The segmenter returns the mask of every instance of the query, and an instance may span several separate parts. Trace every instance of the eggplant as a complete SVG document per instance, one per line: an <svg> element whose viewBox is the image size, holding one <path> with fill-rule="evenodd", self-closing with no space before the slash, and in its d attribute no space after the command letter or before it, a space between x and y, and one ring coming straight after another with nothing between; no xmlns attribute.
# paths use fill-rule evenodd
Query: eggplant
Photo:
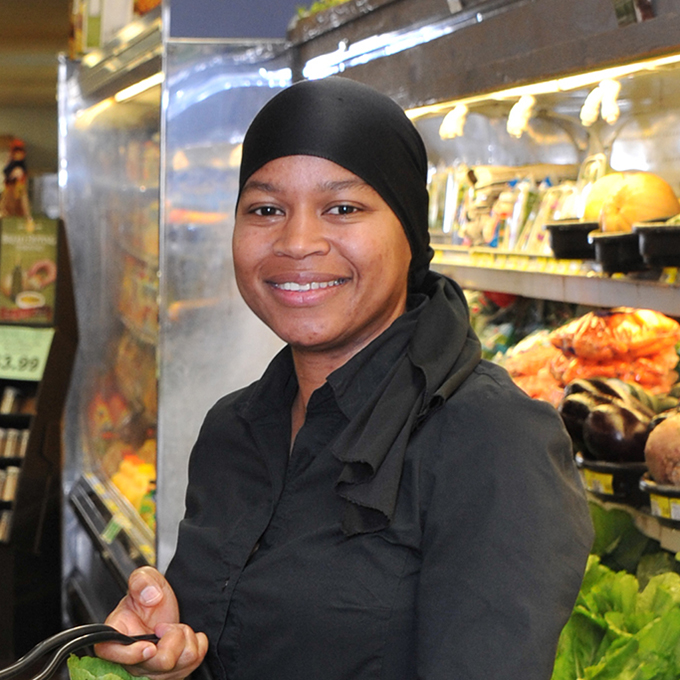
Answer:
<svg viewBox="0 0 680 680"><path fill-rule="evenodd" d="M615 403L600 404L591 410L583 425L583 440L586 451L592 459L603 461L620 463L645 462L644 450L649 432L650 417L646 413L627 404L619 402Z"/></svg>
<svg viewBox="0 0 680 680"><path fill-rule="evenodd" d="M597 395L604 399L608 399L612 401L621 401L628 404L652 417L658 411L656 404L658 399L636 384L626 382L616 378L590 378L588 379L577 379L568 384L565 388L564 394L568 395L577 392L586 392Z"/></svg>
<svg viewBox="0 0 680 680"><path fill-rule="evenodd" d="M571 393L562 399L557 409L568 432L572 440L574 451L584 453L583 427L586 419L594 408L602 404L611 403L608 399L586 391L580 392L576 391Z"/></svg>

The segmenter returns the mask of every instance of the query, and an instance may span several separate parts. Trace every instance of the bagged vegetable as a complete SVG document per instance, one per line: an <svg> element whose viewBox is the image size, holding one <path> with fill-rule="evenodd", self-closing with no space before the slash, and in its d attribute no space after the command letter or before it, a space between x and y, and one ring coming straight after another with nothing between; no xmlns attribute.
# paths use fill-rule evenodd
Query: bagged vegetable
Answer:
<svg viewBox="0 0 680 680"><path fill-rule="evenodd" d="M551 371L556 378L565 385L579 379L600 378L616 378L625 382L638 384L654 392L664 393L669 391L678 378L678 374L674 369L678 362L678 356L673 346L665 350L648 356L626 358L622 357L601 361L570 356L562 354L553 358L550 364Z"/></svg>
<svg viewBox="0 0 680 680"><path fill-rule="evenodd" d="M604 361L616 358L632 358L654 354L675 346L680 340L680 323L654 310L626 308L616 308L611 310L601 310L590 312L556 329L551 333L551 342L566 354L592 360Z"/></svg>
<svg viewBox="0 0 680 680"><path fill-rule="evenodd" d="M121 665L102 659L98 657L88 656L79 657L72 653L67 660L67 665L70 677L70 680L149 680L146 678L137 678L126 671Z"/></svg>

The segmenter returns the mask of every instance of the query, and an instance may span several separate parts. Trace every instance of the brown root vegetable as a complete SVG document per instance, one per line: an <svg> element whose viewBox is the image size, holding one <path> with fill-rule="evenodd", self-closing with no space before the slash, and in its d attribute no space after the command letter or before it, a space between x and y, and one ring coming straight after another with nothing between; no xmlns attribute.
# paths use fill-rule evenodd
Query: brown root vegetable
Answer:
<svg viewBox="0 0 680 680"><path fill-rule="evenodd" d="M649 473L654 481L660 484L667 484L680 486L680 412L677 412L659 421L649 434L645 447L645 460L648 467Z"/></svg>

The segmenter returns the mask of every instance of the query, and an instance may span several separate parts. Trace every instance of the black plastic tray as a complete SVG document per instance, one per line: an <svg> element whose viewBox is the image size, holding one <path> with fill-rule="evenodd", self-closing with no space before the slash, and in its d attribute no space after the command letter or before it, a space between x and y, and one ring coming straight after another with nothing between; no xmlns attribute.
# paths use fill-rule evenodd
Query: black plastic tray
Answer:
<svg viewBox="0 0 680 680"><path fill-rule="evenodd" d="M680 487L669 485L659 484L652 480L647 472L640 478L639 483L641 491L648 495L651 513L655 516L674 524L680 525Z"/></svg>
<svg viewBox="0 0 680 680"><path fill-rule="evenodd" d="M595 249L588 239L589 232L598 230L598 222L587 222L571 219L564 219L545 224L545 229L549 232L551 248L555 257L562 259L595 259Z"/></svg>
<svg viewBox="0 0 680 680"><path fill-rule="evenodd" d="M584 459L578 452L575 457L575 461L587 490L602 499L638 507L642 507L648 503L648 494L640 487L640 480L647 471L646 463L614 463Z"/></svg>
<svg viewBox="0 0 680 680"><path fill-rule="evenodd" d="M645 264L654 267L673 267L680 266L680 225L668 225L663 222L655 221L633 224L633 232L638 236L638 247Z"/></svg>
<svg viewBox="0 0 680 680"><path fill-rule="evenodd" d="M604 273L627 273L633 271L641 271L648 268L640 252L638 234L632 232L590 232L588 237L595 249L595 259L601 266Z"/></svg>

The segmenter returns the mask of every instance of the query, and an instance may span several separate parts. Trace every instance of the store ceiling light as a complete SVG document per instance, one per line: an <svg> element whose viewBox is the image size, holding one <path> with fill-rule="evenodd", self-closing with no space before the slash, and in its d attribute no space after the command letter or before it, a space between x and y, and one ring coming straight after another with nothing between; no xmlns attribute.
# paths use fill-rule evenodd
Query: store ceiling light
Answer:
<svg viewBox="0 0 680 680"><path fill-rule="evenodd" d="M160 85L164 80L164 73L161 71L120 91L114 95L115 101L120 102L128 100L157 85Z"/></svg>

